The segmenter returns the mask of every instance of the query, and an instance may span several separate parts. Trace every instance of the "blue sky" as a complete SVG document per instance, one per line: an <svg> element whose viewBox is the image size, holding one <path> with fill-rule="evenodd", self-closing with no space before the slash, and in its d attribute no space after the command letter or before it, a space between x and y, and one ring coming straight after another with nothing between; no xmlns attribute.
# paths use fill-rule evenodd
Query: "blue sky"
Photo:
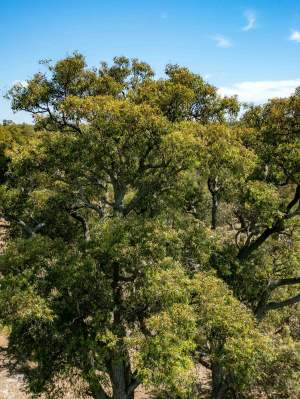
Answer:
<svg viewBox="0 0 300 399"><path fill-rule="evenodd" d="M39 59L49 58L56 60L77 50L85 55L90 66L97 66L101 60L110 61L114 55L123 55L140 58L150 63L160 77L163 73L165 63L177 63L189 67L220 88L222 94L238 94L243 101L263 102L267 97L287 95L300 83L300 2L291 0L238 1L212 0L158 1L112 0L108 1L96 0L9 0L1 0L0 5L0 95L0 120L7 118L20 122L30 120L29 116L22 113L13 115L8 102L1 97L13 82L27 80L38 70L42 68L38 63Z"/></svg>

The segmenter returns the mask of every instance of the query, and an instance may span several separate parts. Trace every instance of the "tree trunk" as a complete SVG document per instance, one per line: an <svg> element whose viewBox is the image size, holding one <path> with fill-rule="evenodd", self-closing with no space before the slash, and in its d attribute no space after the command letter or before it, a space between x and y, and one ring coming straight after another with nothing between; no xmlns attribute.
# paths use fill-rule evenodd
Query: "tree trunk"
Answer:
<svg viewBox="0 0 300 399"><path fill-rule="evenodd" d="M212 206L211 223L211 229L215 230L217 226L218 207L219 205L218 196L215 192L213 195L212 193Z"/></svg>
<svg viewBox="0 0 300 399"><path fill-rule="evenodd" d="M113 393L112 399L134 399L134 394L135 390L139 384L139 383L133 376L130 369L130 365L128 363L124 358L120 357L119 359L115 358L111 364L111 370L110 377L112 385L112 389Z"/></svg>
<svg viewBox="0 0 300 399"><path fill-rule="evenodd" d="M212 364L212 399L222 399L225 397L226 387L226 383L225 385L223 374L220 366L216 364Z"/></svg>
<svg viewBox="0 0 300 399"><path fill-rule="evenodd" d="M111 371L111 375L113 394L113 399L128 399L126 383L125 372L124 362L122 358L118 359L116 359L112 361Z"/></svg>
<svg viewBox="0 0 300 399"><path fill-rule="evenodd" d="M209 178L208 181L208 188L211 194L212 198L211 219L211 229L214 230L216 229L218 220L219 197L219 193L220 187L218 184L218 180L217 177L213 178Z"/></svg>
<svg viewBox="0 0 300 399"><path fill-rule="evenodd" d="M132 369L131 369L129 353L126 351L121 343L126 336L126 329L123 324L122 315L122 286L120 280L120 266L117 262L113 263L112 280L111 286L112 286L115 309L113 315L113 321L114 329L118 336L119 342L116 348L111 353L111 358L109 366L109 371L112 388L112 399L133 399L135 390L138 385L138 381L133 376Z"/></svg>

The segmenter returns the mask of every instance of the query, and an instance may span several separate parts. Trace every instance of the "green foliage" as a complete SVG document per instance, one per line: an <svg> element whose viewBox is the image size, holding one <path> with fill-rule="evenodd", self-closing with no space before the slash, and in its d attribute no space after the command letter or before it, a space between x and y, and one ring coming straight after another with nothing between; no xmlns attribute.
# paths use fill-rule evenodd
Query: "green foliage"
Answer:
<svg viewBox="0 0 300 399"><path fill-rule="evenodd" d="M25 358L38 364L39 378L29 372L28 376L32 390L40 390L59 373L63 371L66 363L88 375L91 366L89 356L93 353L94 368L107 373L109 359L115 351L136 350L138 358L135 364L137 375L150 384L161 384L170 388L186 389L186 383L178 384L178 371L189 372L193 365L190 355L194 346L193 337L195 329L194 314L189 304L189 281L176 257L180 251L180 242L175 232L156 222L145 222L139 218L130 219L106 220L97 233L101 236L87 246L69 246L61 242L37 236L29 240L17 240L9 246L1 260L3 275L0 301L5 307L1 306L1 319L10 324L12 332L10 344L20 361ZM116 272L121 285L115 287ZM123 332L126 324L129 328L128 333ZM12 294L11 285L15 287Z"/></svg>
<svg viewBox="0 0 300 399"><path fill-rule="evenodd" d="M146 326L151 332L151 337L141 339L141 350L138 354L137 364L141 365L143 382L150 387L155 386L157 390L170 391L182 397L189 397L193 387L195 377L193 372L194 364L191 355L191 351L196 347L193 339L195 335L195 315L190 306L176 305L171 306L167 311L151 317L146 321Z"/></svg>
<svg viewBox="0 0 300 399"><path fill-rule="evenodd" d="M299 390L299 304L300 262L299 89L290 98L273 100L264 105L248 107L239 119L239 103L235 97L221 97L215 88L198 75L179 65L167 65L164 78L156 79L150 66L137 59L114 57L112 66L104 62L97 69L88 67L82 54L76 53L57 62L43 61L47 72L37 74L24 85L16 84L9 93L13 110L26 110L34 115L35 125L0 126L0 181L1 217L6 229L6 246L0 257L0 321L10 327L9 353L24 367L30 392L38 394L46 391L49 397L58 396L56 384L58 378L83 378L86 393L97 399L131 399L140 383L166 396L190 399L195 394L198 362L210 369L212 374L212 395L216 398L268 395L272 398L297 397Z"/></svg>
<svg viewBox="0 0 300 399"><path fill-rule="evenodd" d="M222 372L227 376L229 386L240 391L263 378L263 369L273 358L273 350L271 342L265 335L260 332L250 311L235 298L222 281L211 275L203 273L199 273L195 277L194 283L196 312L198 316L199 330L198 338L200 346L205 350L209 350L212 363L216 363L222 368Z"/></svg>

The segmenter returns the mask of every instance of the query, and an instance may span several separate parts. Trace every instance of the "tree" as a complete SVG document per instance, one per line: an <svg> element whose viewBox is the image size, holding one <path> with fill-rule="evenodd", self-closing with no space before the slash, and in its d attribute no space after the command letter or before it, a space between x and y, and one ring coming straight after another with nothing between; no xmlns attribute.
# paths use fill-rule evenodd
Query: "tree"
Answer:
<svg viewBox="0 0 300 399"><path fill-rule="evenodd" d="M251 144L255 149L259 156L261 161L257 168L256 179L262 181L261 186L263 190L268 189L267 184L272 189L276 190L278 194L274 193L277 198L281 200L276 207L281 214L281 217L273 217L273 223L264 230L258 229L261 233L258 237L242 249L239 254L240 259L246 257L268 239L272 234L280 232L284 230L285 221L293 218L299 215L299 210L300 192L299 183L300 179L299 172L299 133L298 129L299 117L299 97L296 91L296 94L286 99L276 99L271 101L263 107L255 108L251 108L244 116L244 123L251 128L257 128L256 141ZM280 191L281 187L286 188Z"/></svg>
<svg viewBox="0 0 300 399"><path fill-rule="evenodd" d="M195 367L199 362L212 372L212 397L216 398L253 396L257 392L280 396L297 392L299 333L297 336L299 291L299 98L297 93L287 99L273 100L263 106L251 107L238 119L239 105L236 98L219 97L216 88L182 66L167 65L165 78L155 79L151 66L139 60L116 56L112 65L103 62L98 70L88 68L82 55L76 53L56 63L45 61L47 73L38 73L24 85L15 85L9 93L14 110L26 110L34 115L34 130L20 138L18 133L9 141L3 140L3 174L0 189L1 215L9 223L9 237L6 250L0 259L1 284L0 319L11 327L9 351L27 370L27 380L32 393L51 391L57 376L79 375L85 380L88 394L98 399L132 399L138 384L154 387L162 394L180 398L195 396ZM283 369L283 362L288 360L289 375ZM277 383L273 387L269 372ZM12 125L4 129L19 129Z"/></svg>
<svg viewBox="0 0 300 399"><path fill-rule="evenodd" d="M256 133L247 139L249 144L260 158L255 172L245 188L237 214L242 226L241 232L247 228L247 237L240 249L237 256L240 261L248 260L256 251L260 251L260 257L263 252L263 246L268 241L278 238L281 243L277 244L276 256L285 241L291 255L298 252L297 241L297 218L300 214L300 210L299 139L298 125L299 113L299 96L296 94L286 99L277 99L271 101L263 107L253 108L246 112L242 122L252 129L256 129ZM270 275L268 284L256 309L256 313L260 319L266 312L296 303L300 300L299 295L276 302L267 303L271 293L279 287L290 286L299 284L298 275L294 275L299 271L294 266L294 270L290 269L291 276L285 275L280 278ZM287 258L287 253L283 252Z"/></svg>
<svg viewBox="0 0 300 399"><path fill-rule="evenodd" d="M1 260L1 269L5 277L2 282L1 302L8 305L1 310L1 315L12 327L10 349L20 362L29 361L36 363L36 368L26 370L31 390L38 392L45 389L55 376L78 370L89 385L89 394L96 398L109 397L110 387L114 398L132 398L135 389L141 381L178 390L188 390L188 373L192 365L191 354L195 329L194 314L189 302L188 280L178 260L178 240L175 232L157 223L146 222L141 218L117 219L102 221L97 233L100 237L91 241L87 246L83 240L76 245L36 235L30 239L19 239L7 249L5 256ZM186 381L182 379L185 372L187 376ZM11 293L11 283L15 288ZM179 372L182 380L178 380Z"/></svg>
<svg viewBox="0 0 300 399"><path fill-rule="evenodd" d="M134 91L129 94L133 101L138 103L145 102L150 103L153 107L157 107L171 122L186 120L196 121L202 124L222 122L236 118L239 111L239 104L236 97L222 97L217 93L217 89L213 86L209 84L199 75L193 73L186 68L176 65L168 64L165 69L167 79L156 80L144 80Z"/></svg>
<svg viewBox="0 0 300 399"><path fill-rule="evenodd" d="M189 303L188 279L180 262L180 245L174 231L157 218L148 222L151 206L161 195L172 187L179 175L193 163L197 142L192 133L181 134L180 126L174 125L147 104L137 105L126 99L126 91L141 83L150 72L147 66L134 60L130 70L128 60L124 58L115 59L115 65L109 69L104 63L100 72L86 70L82 56L77 54L49 67L51 78L38 74L25 86L12 88L13 107L28 110L34 114L40 129L47 128L35 135L27 146L15 146L6 184L1 187L2 213L10 223L12 233L16 238L2 259L1 269L3 274L1 301L10 303L2 312L1 316L12 328L10 348L18 358L36 362L36 367L28 376L31 389L40 392L57 375L77 368L88 384L90 394L96 398L105 398L112 394L113 398L132 398L135 390L141 381L184 392L189 387L182 377L178 381L178 372L185 373L188 378L192 363L191 355L195 325L193 309ZM111 83L110 87L103 86L103 81ZM16 286L11 296L11 284ZM56 128L59 132L47 131Z"/></svg>

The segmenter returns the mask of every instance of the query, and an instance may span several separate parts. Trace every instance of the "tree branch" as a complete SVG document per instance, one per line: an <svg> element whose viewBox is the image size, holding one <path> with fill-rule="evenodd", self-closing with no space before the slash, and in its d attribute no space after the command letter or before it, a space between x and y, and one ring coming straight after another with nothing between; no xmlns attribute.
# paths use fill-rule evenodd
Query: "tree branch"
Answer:
<svg viewBox="0 0 300 399"><path fill-rule="evenodd" d="M298 294L285 300L276 302L269 302L265 307L265 312L267 312L270 310L274 310L279 309L284 307L293 305L299 302L300 302L300 293Z"/></svg>
<svg viewBox="0 0 300 399"><path fill-rule="evenodd" d="M273 226L269 228L269 227L265 229L261 235L255 240L248 245L244 245L240 250L237 257L240 260L244 260L247 258L267 240L270 236L276 232L278 232L282 231L283 227L283 219L278 219L273 225Z"/></svg>
<svg viewBox="0 0 300 399"><path fill-rule="evenodd" d="M296 284L300 284L300 277L294 277L292 278L286 278L273 281L270 282L269 288L273 290L274 289L278 287L285 286L293 285Z"/></svg>
<svg viewBox="0 0 300 399"><path fill-rule="evenodd" d="M131 396L135 390L140 384L141 382L138 376L134 373L132 377L132 379L127 389L127 393L128 397L132 397Z"/></svg>
<svg viewBox="0 0 300 399"><path fill-rule="evenodd" d="M11 220L15 222L22 227L29 236L32 237L38 233L45 225L45 223L43 222L37 224L36 226L32 227L31 227L26 223L23 220L15 218L16 217L7 217L8 220Z"/></svg>
<svg viewBox="0 0 300 399"><path fill-rule="evenodd" d="M298 184L296 189L294 197L290 203L288 204L287 209L287 213L290 212L290 211L297 203L298 202L300 201L300 185Z"/></svg>
<svg viewBox="0 0 300 399"><path fill-rule="evenodd" d="M300 277L295 277L291 278L286 278L273 281L270 281L267 287L263 293L261 298L255 310L255 314L258 320L262 320L268 311L277 309L292 305L300 301L300 294L282 301L272 302L268 302L271 295L272 291L279 287L300 284Z"/></svg>
<svg viewBox="0 0 300 399"><path fill-rule="evenodd" d="M259 248L269 237L275 233L281 233L284 229L284 221L285 221L294 217L300 215L300 186L298 184L293 198L287 206L285 215L280 218L276 220L271 227L267 227L256 240L252 241L249 245L244 245L240 250L237 256L239 260L244 260L250 256L252 252ZM298 203L298 207L295 211L291 212L292 208Z"/></svg>
<svg viewBox="0 0 300 399"><path fill-rule="evenodd" d="M71 216L75 219L81 223L83 229L84 237L85 241L90 241L90 232L88 224L85 219L74 210L70 210L72 211L69 211L70 216Z"/></svg>

